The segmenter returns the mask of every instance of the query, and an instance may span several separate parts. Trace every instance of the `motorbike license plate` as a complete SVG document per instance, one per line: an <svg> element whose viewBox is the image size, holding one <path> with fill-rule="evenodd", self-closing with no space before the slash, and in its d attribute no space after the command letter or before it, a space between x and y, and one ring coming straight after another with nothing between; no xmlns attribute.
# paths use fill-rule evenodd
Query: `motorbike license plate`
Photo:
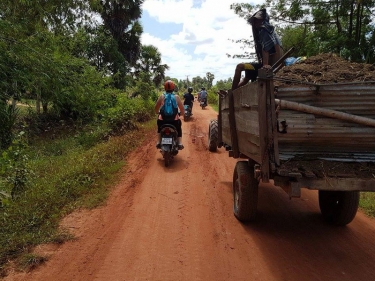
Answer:
<svg viewBox="0 0 375 281"><path fill-rule="evenodd" d="M162 138L162 142L160 143L165 144L172 144L172 138Z"/></svg>

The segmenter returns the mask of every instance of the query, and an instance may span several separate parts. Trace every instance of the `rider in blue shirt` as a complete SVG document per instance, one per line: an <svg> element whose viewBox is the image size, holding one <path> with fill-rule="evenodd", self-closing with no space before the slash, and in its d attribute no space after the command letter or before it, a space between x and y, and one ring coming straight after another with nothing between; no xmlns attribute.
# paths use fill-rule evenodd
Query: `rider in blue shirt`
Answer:
<svg viewBox="0 0 375 281"><path fill-rule="evenodd" d="M200 93L200 99L201 101L205 101L206 105L207 103L207 94L208 96L207 92L204 87L202 87Z"/></svg>

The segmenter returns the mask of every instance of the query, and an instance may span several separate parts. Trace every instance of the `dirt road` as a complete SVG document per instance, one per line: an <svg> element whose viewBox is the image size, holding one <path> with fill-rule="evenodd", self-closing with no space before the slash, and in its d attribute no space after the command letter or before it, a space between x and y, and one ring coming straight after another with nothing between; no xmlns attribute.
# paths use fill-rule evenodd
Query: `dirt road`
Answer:
<svg viewBox="0 0 375 281"><path fill-rule="evenodd" d="M57 247L49 246L36 249L51 256L47 263L30 273L13 274L4 280L16 280L41 281L46 280L71 281L92 280L96 281L161 280L262 280L266 281L279 280L341 280L375 280L375 221L359 213L352 223L342 228L332 227L323 222L319 212L316 192L303 190L301 198L289 200L288 196L280 188L269 185L261 185L259 191L258 221L251 224L241 224L232 214L232 175L236 160L228 157L227 153L222 147L217 153L210 153L207 149L207 135L209 120L217 117L213 109L202 110L195 104L193 120L183 123L183 138L185 146L169 167L165 168L161 155L154 146L155 140L150 141L133 153L129 159L129 170L125 172L122 180L114 190L106 206L92 211L81 211L66 218L62 224L76 235L77 239Z"/></svg>

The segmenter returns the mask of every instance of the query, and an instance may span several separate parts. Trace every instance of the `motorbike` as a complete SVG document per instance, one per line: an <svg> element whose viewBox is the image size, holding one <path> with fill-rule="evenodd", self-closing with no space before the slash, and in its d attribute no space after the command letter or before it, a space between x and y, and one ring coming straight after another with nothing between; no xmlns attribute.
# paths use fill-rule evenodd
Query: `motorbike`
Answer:
<svg viewBox="0 0 375 281"><path fill-rule="evenodd" d="M161 127L161 146L160 151L164 159L165 167L169 166L171 161L178 153L178 142L177 144L178 135L177 130L173 125L169 124L166 124Z"/></svg>
<svg viewBox="0 0 375 281"><path fill-rule="evenodd" d="M190 118L192 114L191 110L191 106L187 105L184 105L184 112L185 110L184 117L184 121L188 121Z"/></svg>
<svg viewBox="0 0 375 281"><path fill-rule="evenodd" d="M207 98L201 98L200 101L200 105L203 110L207 105Z"/></svg>

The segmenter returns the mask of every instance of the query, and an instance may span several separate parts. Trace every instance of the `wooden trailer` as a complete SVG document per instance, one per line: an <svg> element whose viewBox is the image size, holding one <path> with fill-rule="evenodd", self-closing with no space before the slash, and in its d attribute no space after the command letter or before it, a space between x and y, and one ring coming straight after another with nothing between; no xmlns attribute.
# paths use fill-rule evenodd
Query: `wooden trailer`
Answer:
<svg viewBox="0 0 375 281"><path fill-rule="evenodd" d="M319 204L322 215L332 224L345 225L351 222L355 216L358 208L360 191L375 191L375 82L371 82L321 85L309 83L299 83L285 84L277 86L279 82L270 74L264 70L260 70L258 80L228 93L224 98L220 98L218 119L210 121L208 143L210 152L222 147L229 151L229 157L244 159L237 162L233 176L234 214L241 221L249 221L254 219L256 215L259 181L266 182L272 181L286 191L290 197L299 197L303 188L319 190Z"/></svg>

